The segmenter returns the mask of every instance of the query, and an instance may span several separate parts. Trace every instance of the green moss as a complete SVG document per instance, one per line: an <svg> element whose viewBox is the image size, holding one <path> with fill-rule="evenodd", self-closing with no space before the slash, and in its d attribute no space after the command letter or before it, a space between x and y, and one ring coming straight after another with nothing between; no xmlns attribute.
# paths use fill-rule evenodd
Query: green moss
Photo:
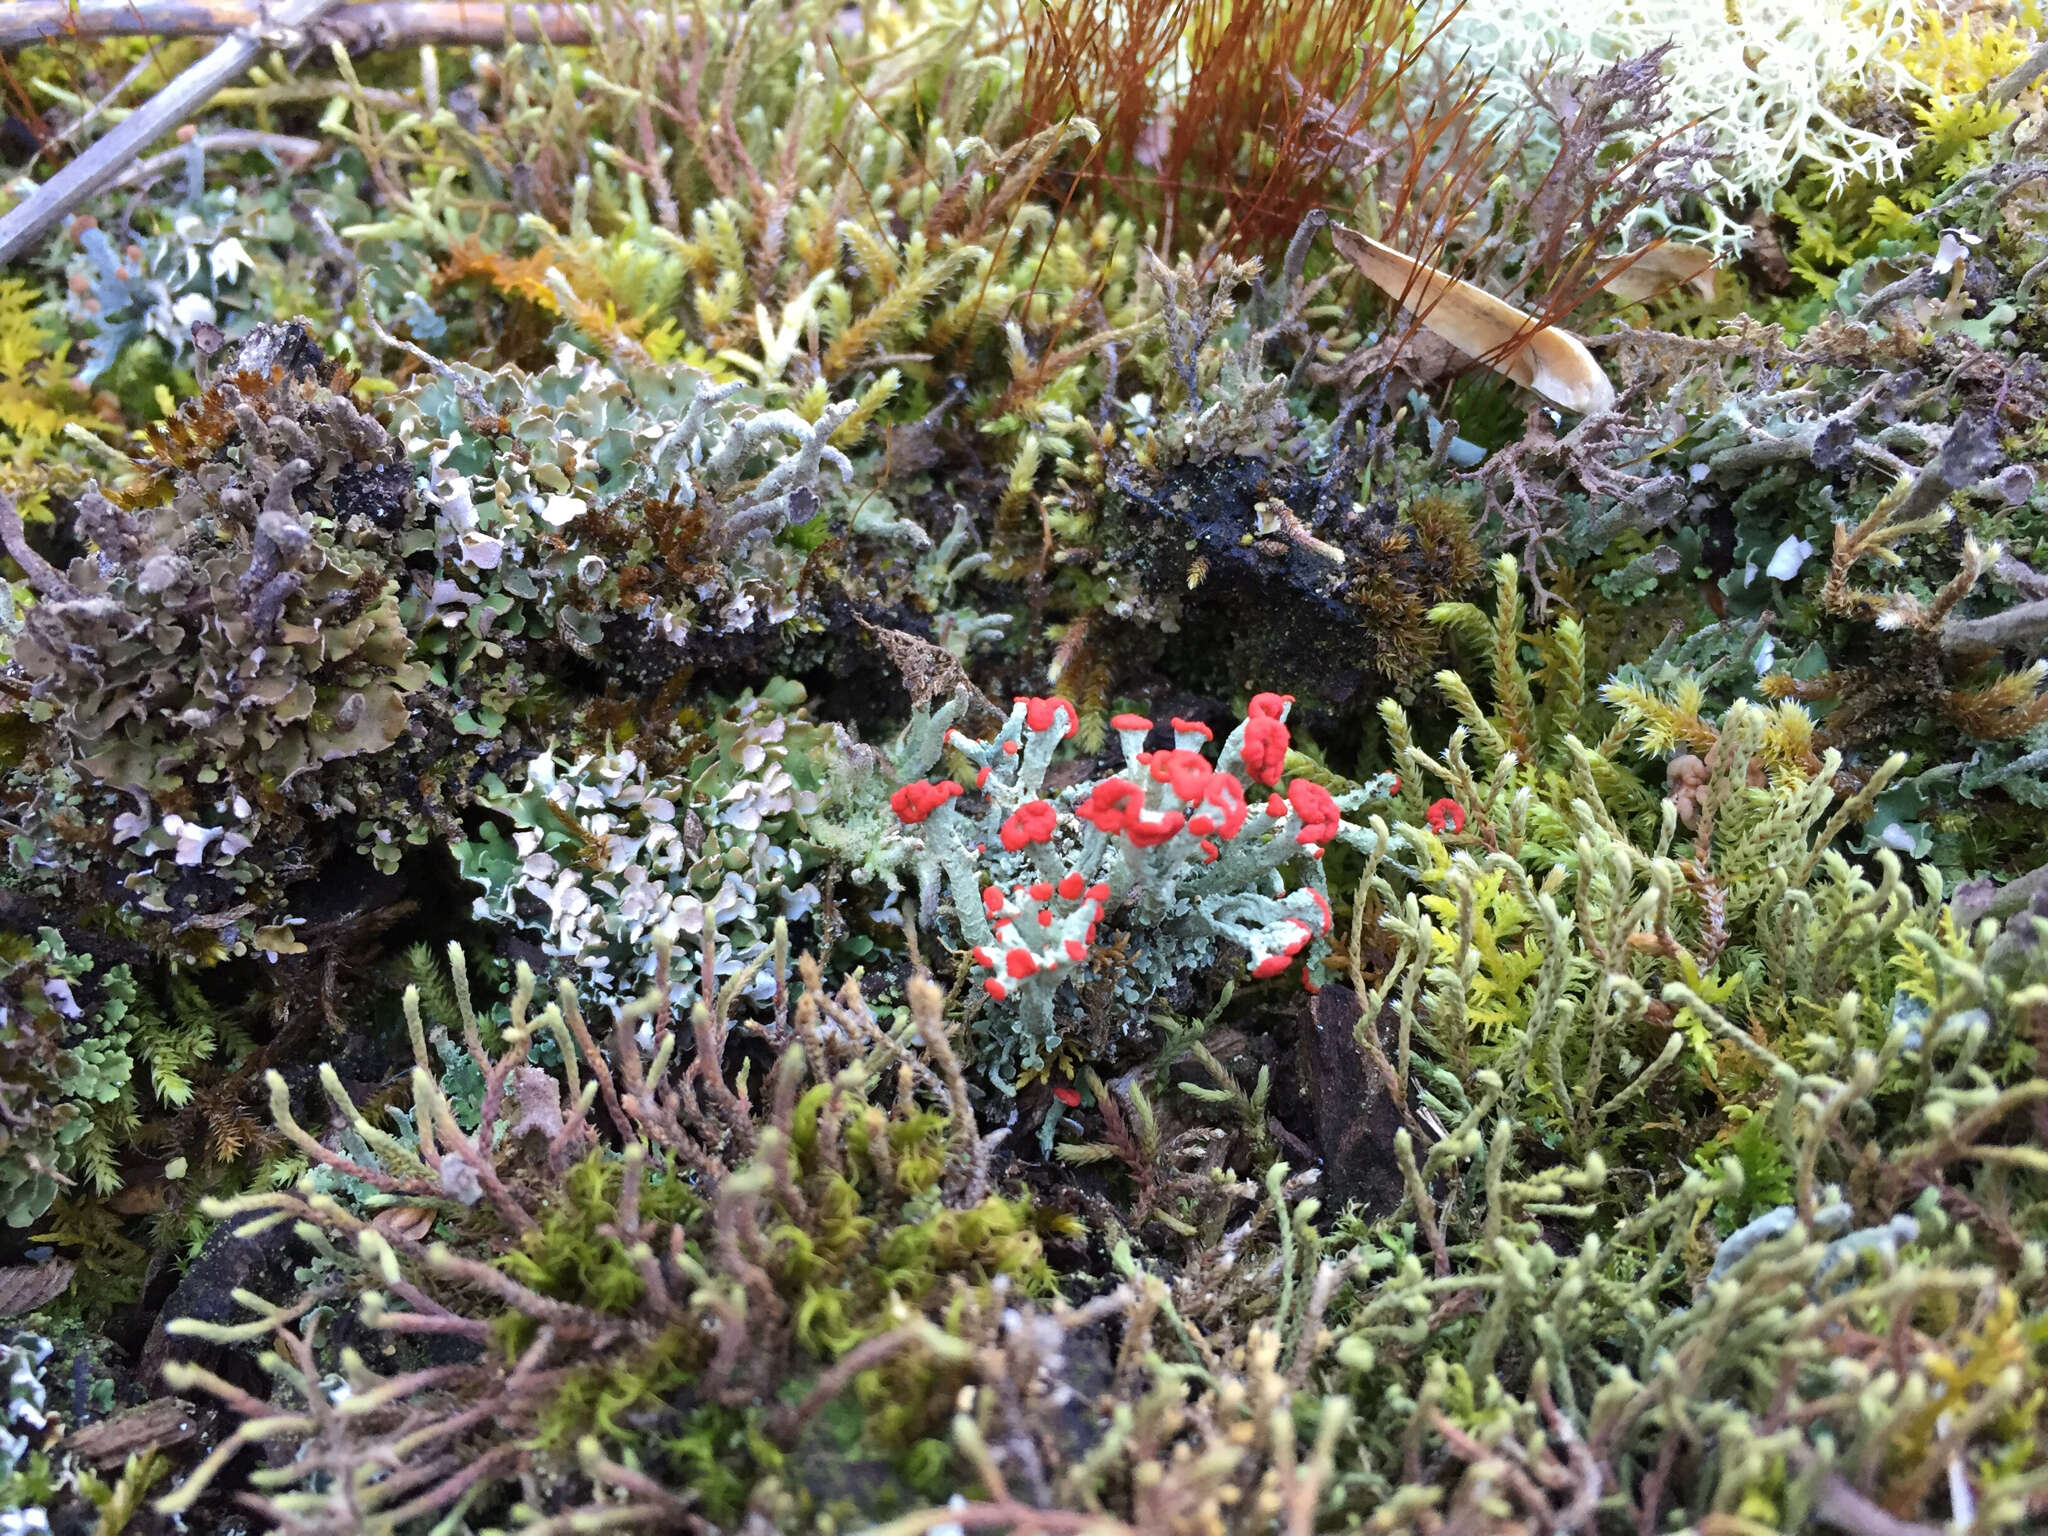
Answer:
<svg viewBox="0 0 2048 1536"><path fill-rule="evenodd" d="M546 1203L536 1229L521 1235L518 1246L495 1261L499 1268L537 1293L621 1316L631 1316L645 1297L645 1284L617 1234L618 1203L624 1167L615 1157L594 1152L573 1164L562 1174L557 1195ZM688 1231L702 1219L702 1205L667 1159L641 1181L641 1209L649 1220Z"/></svg>

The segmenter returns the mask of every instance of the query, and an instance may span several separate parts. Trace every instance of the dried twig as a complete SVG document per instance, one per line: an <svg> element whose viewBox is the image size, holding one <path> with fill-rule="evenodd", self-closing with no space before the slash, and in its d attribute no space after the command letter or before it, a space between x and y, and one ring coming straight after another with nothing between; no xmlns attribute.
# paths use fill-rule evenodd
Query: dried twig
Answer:
<svg viewBox="0 0 2048 1536"><path fill-rule="evenodd" d="M197 136L188 143L145 158L126 168L109 185L109 190L127 187L186 164L194 150L200 155L258 150L276 155L289 170L302 169L326 147L321 141L297 136L256 130L231 129Z"/></svg>
<svg viewBox="0 0 2048 1536"><path fill-rule="evenodd" d="M25 527L12 497L0 492L0 548L12 557L39 596L74 601L78 600L79 594L66 577L45 559L28 542Z"/></svg>
<svg viewBox="0 0 2048 1536"><path fill-rule="evenodd" d="M1997 106L2006 106L2033 85L2048 68L2048 42L2036 46L2023 62L1991 89L1992 103Z"/></svg>
<svg viewBox="0 0 2048 1536"><path fill-rule="evenodd" d="M1940 632L1941 647L1948 651L1970 651L2035 647L2048 633L2048 598L2017 605L1998 613L1972 619L1948 618Z"/></svg>
<svg viewBox="0 0 2048 1536"><path fill-rule="evenodd" d="M283 0L273 12L259 12L255 23L237 30L49 180L0 220L0 266L17 259L75 208L118 178L147 146L182 123L249 68L263 50L303 36L304 29L335 8L340 0Z"/></svg>
<svg viewBox="0 0 2048 1536"><path fill-rule="evenodd" d="M506 5L484 0L371 0L346 6L311 29L315 41L339 41L352 52L430 44L490 44L504 40L508 25L516 41L534 41L536 20L546 40L562 45L586 41L591 27L581 8L566 4ZM246 0L172 0L171 4L132 0L14 0L0 12L0 48L66 38L93 39L115 36L221 36L263 26L263 8Z"/></svg>
<svg viewBox="0 0 2048 1536"><path fill-rule="evenodd" d="M2006 920L2031 905L2036 897L2048 886L2048 863L2013 878L2001 886L1988 876L1966 882L1956 890L1952 906L1955 922L1966 934L1987 917Z"/></svg>
<svg viewBox="0 0 2048 1536"><path fill-rule="evenodd" d="M1830 1475L1822 1485L1813 1516L1821 1524L1853 1536L1937 1536L1938 1528L1928 1524L1899 1518L1853 1488L1838 1475Z"/></svg>

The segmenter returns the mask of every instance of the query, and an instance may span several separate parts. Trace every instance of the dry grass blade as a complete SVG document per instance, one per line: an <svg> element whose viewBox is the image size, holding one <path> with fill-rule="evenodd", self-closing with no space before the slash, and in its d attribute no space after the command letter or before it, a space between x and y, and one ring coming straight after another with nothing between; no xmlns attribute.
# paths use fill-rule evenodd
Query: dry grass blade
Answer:
<svg viewBox="0 0 2048 1536"><path fill-rule="evenodd" d="M1367 279L1414 313L1421 325L1467 355L1542 396L1555 406L1589 415L1611 409L1616 396L1611 383L1578 336L1543 322L1473 285L1344 226L1330 226L1337 248Z"/></svg>

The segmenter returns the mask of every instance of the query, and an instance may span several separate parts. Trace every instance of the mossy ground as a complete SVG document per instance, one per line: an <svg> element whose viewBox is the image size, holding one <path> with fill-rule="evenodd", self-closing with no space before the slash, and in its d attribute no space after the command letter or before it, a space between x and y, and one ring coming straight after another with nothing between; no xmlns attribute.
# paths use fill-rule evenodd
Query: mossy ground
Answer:
<svg viewBox="0 0 2048 1536"><path fill-rule="evenodd" d="M1716 26L1527 80L1529 40L1576 35L1541 6L1502 23L1362 1L1042 5L760 3L596 8L594 34L275 51L0 278L0 1524L50 1530L1178 1532L2021 1532L2048 1524L2048 875L2048 380L2048 166L2035 8L1988 0L1762 7L1813 46L1734 67ZM204 47L85 30L3 54L10 209ZM1577 337L1615 407L1581 416L1508 334L1490 354L1338 254L1333 219Z"/></svg>

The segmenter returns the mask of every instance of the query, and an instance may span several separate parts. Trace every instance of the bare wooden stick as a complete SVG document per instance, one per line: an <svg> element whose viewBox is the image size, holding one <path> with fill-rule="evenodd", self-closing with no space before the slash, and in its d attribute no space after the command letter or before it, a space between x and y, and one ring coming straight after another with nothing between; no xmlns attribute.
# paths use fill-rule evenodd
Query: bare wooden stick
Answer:
<svg viewBox="0 0 2048 1536"><path fill-rule="evenodd" d="M326 146L322 141L295 136L254 130L230 129L196 136L191 142L161 152L126 167L109 185L110 191L123 188L186 164L194 145L201 155L251 150L263 150L278 156L290 170L301 168L315 158Z"/></svg>
<svg viewBox="0 0 2048 1536"><path fill-rule="evenodd" d="M1972 619L1949 618L1939 632L1942 649L1950 651L1991 650L2009 648L2029 648L2048 636L2048 598L2016 605L1998 613Z"/></svg>
<svg viewBox="0 0 2048 1536"><path fill-rule="evenodd" d="M261 24L261 8L247 0L24 0L0 3L0 48L71 37L90 39L114 36L223 36ZM344 6L309 30L316 41L338 40L353 53L385 48L437 44L489 45L504 40L508 7L502 0L365 0ZM565 3L517 4L509 6L512 34L517 41L535 41L537 22L546 39L560 45L587 41L590 26L579 8Z"/></svg>
<svg viewBox="0 0 2048 1536"><path fill-rule="evenodd" d="M1991 88L1993 105L2006 106L2031 86L2048 70L2048 42L2036 46L2018 67Z"/></svg>
<svg viewBox="0 0 2048 1536"><path fill-rule="evenodd" d="M259 13L258 23L236 31L57 173L0 220L0 267L16 259L80 204L110 184L155 140L176 128L252 65L262 51L303 35L303 29L337 7L339 0L282 0L274 9Z"/></svg>

